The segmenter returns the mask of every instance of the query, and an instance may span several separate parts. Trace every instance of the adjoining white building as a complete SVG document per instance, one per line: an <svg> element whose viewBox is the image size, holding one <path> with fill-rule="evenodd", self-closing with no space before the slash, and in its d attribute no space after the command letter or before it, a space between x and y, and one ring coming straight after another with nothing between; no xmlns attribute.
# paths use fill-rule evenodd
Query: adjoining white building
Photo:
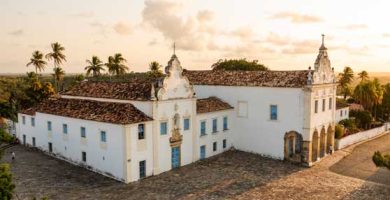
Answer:
<svg viewBox="0 0 390 200"><path fill-rule="evenodd" d="M341 121L349 118L349 104L338 102L336 102L336 109L335 122L338 123Z"/></svg>
<svg viewBox="0 0 390 200"><path fill-rule="evenodd" d="M84 166L94 171L127 183L138 180L144 177L158 174L223 152L232 147L240 150L311 165L327 155L330 146L334 146L334 138L336 87L335 76L328 57L326 47L322 44L313 69L297 71L191 71L183 69L176 55L173 55L166 68L166 76L158 79L146 78L137 78L124 82L85 81L65 92L59 97L50 99L32 108L22 111L18 116L19 120L17 136L23 144L36 147L53 155L73 163Z"/></svg>

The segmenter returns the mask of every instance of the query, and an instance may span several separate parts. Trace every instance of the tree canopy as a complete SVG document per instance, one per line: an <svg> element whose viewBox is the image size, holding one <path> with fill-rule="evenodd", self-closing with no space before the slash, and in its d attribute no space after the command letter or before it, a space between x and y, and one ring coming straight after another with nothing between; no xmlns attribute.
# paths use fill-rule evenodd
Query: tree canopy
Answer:
<svg viewBox="0 0 390 200"><path fill-rule="evenodd" d="M262 64L258 62L258 60L247 61L244 57L243 59L228 59L230 60L225 59L223 60L221 59L217 62L215 63L210 67L214 70L243 71L265 71L269 70L267 67Z"/></svg>

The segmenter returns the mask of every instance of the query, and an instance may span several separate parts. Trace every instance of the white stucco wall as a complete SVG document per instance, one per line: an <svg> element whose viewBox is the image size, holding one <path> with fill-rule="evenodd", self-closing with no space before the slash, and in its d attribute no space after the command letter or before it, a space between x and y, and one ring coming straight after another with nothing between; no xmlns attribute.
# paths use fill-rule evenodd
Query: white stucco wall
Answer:
<svg viewBox="0 0 390 200"><path fill-rule="evenodd" d="M341 108L336 110L335 113L335 122L337 123L341 121L341 120L348 119L349 117L349 107L344 107L346 108Z"/></svg>
<svg viewBox="0 0 390 200"><path fill-rule="evenodd" d="M337 151L338 150L346 147L353 144L363 141L368 140L384 133L389 130L389 124L388 124L383 125L383 126L368 130L349 135L340 139L336 139L335 143L335 147Z"/></svg>
<svg viewBox="0 0 390 200"><path fill-rule="evenodd" d="M234 127L231 131L233 135L235 148L245 151L252 152L282 159L284 155L284 136L287 131L296 131L302 134L303 122L303 90L300 88L283 88L261 87L220 86L213 86L195 85L194 88L198 98L205 98L211 96L217 96L231 105L235 108L235 116L232 122ZM278 120L270 120L270 105L278 105ZM239 111L238 104L247 103L247 112L245 117L238 117Z"/></svg>
<svg viewBox="0 0 390 200"><path fill-rule="evenodd" d="M312 135L315 129L320 133L321 130L324 126L326 130L330 124L331 125L334 124L335 119L336 95L336 85L334 84L326 84L322 85L317 85L313 86L312 91L311 107L311 111L310 116L311 120L310 125L311 123L310 130L310 140L312 139ZM315 113L315 103L316 99L318 102L318 111L319 112ZM329 102L331 97L332 99L332 106L330 110L329 106ZM324 98L325 100L325 111L323 111L322 107Z"/></svg>
<svg viewBox="0 0 390 200"><path fill-rule="evenodd" d="M231 148L235 139L233 134L231 133L234 128L234 114L235 114L233 109L227 110L207 113L197 114L197 130L192 134L196 134L197 137L199 137L199 142L195 151L198 151L197 158L195 159L200 160L200 146L205 145L206 149L206 158L219 154ZM201 136L200 129L202 120L206 122L206 135ZM212 120L217 118L217 132L213 134L212 127ZM228 130L223 130L223 117L228 117ZM213 143L217 141L217 150L213 152ZM223 140L226 139L226 146L227 147L223 148Z"/></svg>
<svg viewBox="0 0 390 200"><path fill-rule="evenodd" d="M123 142L124 126L120 125L84 120L64 117L40 113L36 113L35 118L35 127L32 127L30 122L31 116L19 114L19 119L22 123L22 116L26 116L26 124L18 123L20 132L18 136L22 143L22 135L26 134L26 140L27 144L32 146L32 137L36 137L36 146L42 150L48 152L49 150L48 143L51 141L54 155L73 163L80 165L86 165L92 167L92 170L125 182L123 158ZM103 143L100 140L100 131L106 131L107 142ZM86 131L86 139L81 138L81 134L80 127L85 127ZM68 133L64 135L62 125L65 123L68 127ZM86 152L87 156L86 162L82 162L82 151ZM52 131L48 131L47 124L48 119L52 124Z"/></svg>

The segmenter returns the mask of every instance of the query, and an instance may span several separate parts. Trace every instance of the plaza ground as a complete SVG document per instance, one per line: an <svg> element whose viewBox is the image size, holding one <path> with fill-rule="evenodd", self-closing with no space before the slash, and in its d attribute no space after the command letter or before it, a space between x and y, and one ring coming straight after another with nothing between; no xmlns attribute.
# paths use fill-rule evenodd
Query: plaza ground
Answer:
<svg viewBox="0 0 390 200"><path fill-rule="evenodd" d="M351 146L323 159L319 164L311 168L302 167L284 162L263 157L258 155L237 151L230 151L206 160L202 161L130 184L125 184L51 157L38 151L20 146L16 146L6 150L3 161L10 162L16 186L16 199L31 199L35 197L47 197L51 199L355 199L379 199L390 200L390 170L377 168L372 164L371 157L374 151L379 150L390 153L390 133L380 137L365 143ZM10 151L15 151L17 157L15 161L10 161Z"/></svg>

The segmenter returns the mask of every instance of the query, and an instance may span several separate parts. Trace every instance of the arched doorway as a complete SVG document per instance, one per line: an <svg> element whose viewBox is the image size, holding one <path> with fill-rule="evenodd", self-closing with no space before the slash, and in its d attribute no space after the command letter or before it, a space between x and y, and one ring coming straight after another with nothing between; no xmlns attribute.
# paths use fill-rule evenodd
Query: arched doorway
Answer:
<svg viewBox="0 0 390 200"><path fill-rule="evenodd" d="M326 154L326 131L324 126L321 130L320 139L320 156L321 158L325 156Z"/></svg>
<svg viewBox="0 0 390 200"><path fill-rule="evenodd" d="M318 158L318 154L319 140L318 132L319 131L315 130L312 137L312 147L311 151L312 157L312 162L316 162Z"/></svg>
<svg viewBox="0 0 390 200"><path fill-rule="evenodd" d="M301 162L301 153L303 142L301 134L300 134L295 131L289 131L291 132L287 132L284 137L284 156L285 160L287 160L295 162Z"/></svg>
<svg viewBox="0 0 390 200"><path fill-rule="evenodd" d="M330 152L330 146L331 144L333 149L334 148L333 146L333 142L334 134L333 127L330 125L329 124L327 131L327 152Z"/></svg>

